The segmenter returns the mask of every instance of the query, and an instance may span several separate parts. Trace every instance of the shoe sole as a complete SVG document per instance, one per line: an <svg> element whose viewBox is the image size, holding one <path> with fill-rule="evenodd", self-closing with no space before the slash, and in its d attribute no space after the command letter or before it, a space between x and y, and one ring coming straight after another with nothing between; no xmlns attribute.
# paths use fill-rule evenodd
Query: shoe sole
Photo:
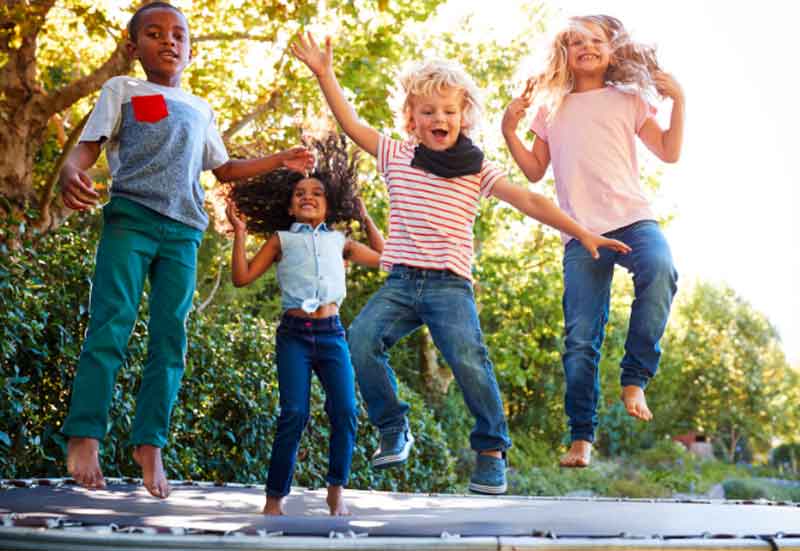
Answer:
<svg viewBox="0 0 800 551"><path fill-rule="evenodd" d="M409 439L407 440L406 444L399 454L383 456L372 460L372 467L375 469L384 469L402 465L407 461L411 448L414 442L413 436L409 435Z"/></svg>
<svg viewBox="0 0 800 551"><path fill-rule="evenodd" d="M469 491L479 494L490 495L499 495L507 493L507 483L500 486L496 486L486 485L470 482L469 487Z"/></svg>

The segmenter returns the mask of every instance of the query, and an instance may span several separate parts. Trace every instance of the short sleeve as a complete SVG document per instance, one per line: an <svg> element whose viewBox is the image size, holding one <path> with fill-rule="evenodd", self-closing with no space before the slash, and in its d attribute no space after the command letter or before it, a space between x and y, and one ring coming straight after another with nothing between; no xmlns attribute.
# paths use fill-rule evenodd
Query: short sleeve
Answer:
<svg viewBox="0 0 800 551"><path fill-rule="evenodd" d="M530 130L536 134L536 136L547 142L548 140L548 111L545 106L541 106L537 111L537 113L530 125Z"/></svg>
<svg viewBox="0 0 800 551"><path fill-rule="evenodd" d="M385 174L391 161L392 161L397 154L402 144L402 142L393 139L385 135L380 134L378 140L377 168L380 174Z"/></svg>
<svg viewBox="0 0 800 551"><path fill-rule="evenodd" d="M229 160L229 155L222 139L217 130L215 117L212 115L211 121L206 130L203 160L203 170L212 170L220 166Z"/></svg>
<svg viewBox="0 0 800 551"><path fill-rule="evenodd" d="M491 193L497 181L505 175L503 170L490 161L484 161L483 165L480 172L480 197L488 197Z"/></svg>
<svg viewBox="0 0 800 551"><path fill-rule="evenodd" d="M121 94L114 90L110 83L107 83L102 87L100 95L88 119L80 136L79 141L88 142L99 142L104 139L108 140L114 137L119 128L121 116Z"/></svg>
<svg viewBox="0 0 800 551"><path fill-rule="evenodd" d="M635 103L636 121L635 130L637 134L648 119L655 117L657 110L653 105L645 101L638 93L635 97Z"/></svg>

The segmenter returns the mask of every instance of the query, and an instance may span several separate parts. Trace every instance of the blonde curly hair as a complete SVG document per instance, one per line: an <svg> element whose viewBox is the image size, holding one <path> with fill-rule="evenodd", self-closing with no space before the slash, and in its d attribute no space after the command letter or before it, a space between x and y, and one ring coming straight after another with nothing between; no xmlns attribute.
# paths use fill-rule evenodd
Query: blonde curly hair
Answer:
<svg viewBox="0 0 800 551"><path fill-rule="evenodd" d="M633 40L619 19L606 15L590 15L570 18L566 27L556 34L548 53L545 70L533 77L535 86L532 100L548 108L550 118L554 116L566 96L574 90L575 78L568 66L568 55L567 50L570 38L573 34L590 35L594 34L589 25L594 25L602 29L608 41L611 52L611 61L604 77L605 83L634 90L644 95L654 88L653 75L656 71L660 71L654 47L637 42Z"/></svg>
<svg viewBox="0 0 800 551"><path fill-rule="evenodd" d="M483 113L481 92L474 81L458 63L445 60L426 60L412 66L400 76L400 85L405 96L401 109L403 129L412 136L412 114L414 97L427 96L442 92L446 88L454 88L462 92L462 121L461 130L465 135L469 136L480 127Z"/></svg>

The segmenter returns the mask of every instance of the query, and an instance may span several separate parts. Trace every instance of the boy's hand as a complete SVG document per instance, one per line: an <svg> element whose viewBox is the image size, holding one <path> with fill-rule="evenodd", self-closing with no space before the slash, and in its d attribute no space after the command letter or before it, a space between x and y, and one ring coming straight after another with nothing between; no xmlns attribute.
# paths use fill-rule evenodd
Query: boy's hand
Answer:
<svg viewBox="0 0 800 551"><path fill-rule="evenodd" d="M229 198L226 203L226 216L233 228L234 233L242 235L246 233L246 225L244 221L236 214L235 207L232 201Z"/></svg>
<svg viewBox="0 0 800 551"><path fill-rule="evenodd" d="M673 101L683 101L683 92L682 88L675 78L670 74L662 71L658 71L654 73L653 79L657 92L663 96L673 99Z"/></svg>
<svg viewBox="0 0 800 551"><path fill-rule="evenodd" d="M301 173L305 175L314 167L315 161L314 154L305 147L299 146L284 151L282 154L282 163L284 167L295 172Z"/></svg>
<svg viewBox="0 0 800 551"><path fill-rule="evenodd" d="M318 46L310 32L307 32L307 39L300 33L296 40L291 43L290 48L294 56L307 65L317 77L332 69L333 59L331 40L329 36L325 38L325 51L323 52Z"/></svg>
<svg viewBox="0 0 800 551"><path fill-rule="evenodd" d="M514 132L527 109L531 104L535 82L532 78L527 80L525 89L519 97L513 99L508 106L504 114L502 122L502 129L506 132Z"/></svg>
<svg viewBox="0 0 800 551"><path fill-rule="evenodd" d="M86 210L95 206L98 202L100 196L93 188L93 182L85 172L69 164L65 164L61 171L60 178L60 183L62 191L62 197L64 205L73 210Z"/></svg>
<svg viewBox="0 0 800 551"><path fill-rule="evenodd" d="M595 260L599 258L599 254L598 249L602 247L610 249L623 254L627 254L631 252L631 247L624 243L614 239L610 239L593 233L589 233L584 237L580 238L580 241Z"/></svg>

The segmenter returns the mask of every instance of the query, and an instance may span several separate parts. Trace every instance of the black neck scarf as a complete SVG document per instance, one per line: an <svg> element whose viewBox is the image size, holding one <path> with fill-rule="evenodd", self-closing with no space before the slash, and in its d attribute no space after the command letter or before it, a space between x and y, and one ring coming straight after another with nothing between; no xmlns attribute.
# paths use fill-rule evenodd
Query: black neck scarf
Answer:
<svg viewBox="0 0 800 551"><path fill-rule="evenodd" d="M479 173L482 167L484 156L483 152L461 133L455 145L443 151L435 151L420 143L415 149L414 156L411 162L411 166L420 168L441 177L450 178Z"/></svg>

